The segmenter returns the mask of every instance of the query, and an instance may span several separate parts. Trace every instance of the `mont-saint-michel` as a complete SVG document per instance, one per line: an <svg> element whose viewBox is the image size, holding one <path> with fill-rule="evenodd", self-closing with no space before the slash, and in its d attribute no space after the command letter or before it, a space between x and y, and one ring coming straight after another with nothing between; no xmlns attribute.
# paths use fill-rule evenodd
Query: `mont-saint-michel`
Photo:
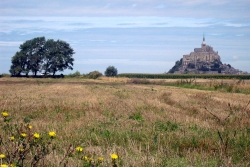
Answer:
<svg viewBox="0 0 250 167"><path fill-rule="evenodd" d="M234 68L229 64L224 64L221 62L221 58L218 53L218 51L215 51L212 46L207 45L205 41L205 37L203 35L203 40L200 48L194 48L194 51L189 54L185 54L179 61L176 61L175 65L170 69L168 73L182 74L186 73L207 74L243 74L247 73Z"/></svg>

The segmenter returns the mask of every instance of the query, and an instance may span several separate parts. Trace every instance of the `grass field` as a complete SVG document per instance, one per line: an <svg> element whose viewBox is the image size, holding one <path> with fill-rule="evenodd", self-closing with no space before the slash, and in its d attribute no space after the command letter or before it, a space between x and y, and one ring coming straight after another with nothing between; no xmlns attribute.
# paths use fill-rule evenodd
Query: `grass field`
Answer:
<svg viewBox="0 0 250 167"><path fill-rule="evenodd" d="M131 167L200 166L250 166L250 94L242 92L234 93L217 89L209 90L202 90L173 86L166 86L162 81L154 80L143 84L145 80L136 82L125 78L103 78L95 80L85 79L37 79L15 78L0 78L0 112L7 111L11 119L8 124L17 125L17 129L28 124L33 126L32 131L45 136L47 132L52 131L56 132L56 136L53 140L55 150L42 157L37 166L58 166L63 159L64 163L68 167L84 166L81 157L86 156L93 158L94 162L99 156L105 158L99 166L112 166L113 162L109 155L116 153L119 157L116 161L117 166ZM11 142L7 139L12 135L3 130L5 125L4 119L0 118L0 127L2 143L0 153L8 155L11 151L6 151L6 142ZM27 167L31 163L32 151L28 151L25 161ZM198 82L207 85L214 83L221 83L221 81L201 80ZM250 91L249 80L240 85L246 91ZM73 149L78 146L82 147L84 151L76 153ZM176 83L176 80L164 80L164 83ZM227 83L240 84L236 81L227 79ZM73 150L68 154L70 149ZM3 162L7 163L4 158Z"/></svg>

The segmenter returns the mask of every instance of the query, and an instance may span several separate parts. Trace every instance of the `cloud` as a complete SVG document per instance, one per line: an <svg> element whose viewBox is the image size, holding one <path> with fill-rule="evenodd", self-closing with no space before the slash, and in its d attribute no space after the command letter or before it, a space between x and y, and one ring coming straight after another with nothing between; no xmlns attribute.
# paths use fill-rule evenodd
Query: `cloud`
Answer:
<svg viewBox="0 0 250 167"><path fill-rule="evenodd" d="M133 8L137 7L137 4L133 4L132 6Z"/></svg>
<svg viewBox="0 0 250 167"><path fill-rule="evenodd" d="M231 1L227 0L214 1L208 0L189 0L191 1L183 0L174 0L177 2L181 4L183 4L189 6L194 6L202 4L208 4L216 6L219 5L224 5L228 3L229 2Z"/></svg>
<svg viewBox="0 0 250 167"><path fill-rule="evenodd" d="M8 47L19 46L20 46L21 43L22 45L23 41L0 41L0 46Z"/></svg>
<svg viewBox="0 0 250 167"><path fill-rule="evenodd" d="M22 0L22 3L17 3L14 0L4 1L0 1L0 11L2 16L50 16L54 17L59 16L79 16L83 17L90 16L150 16L173 17L186 17L205 18L209 17L220 18L229 18L227 19L236 18L240 19L244 18L249 20L250 16L250 4L249 0L240 0L236 1L226 0L213 1L209 0L171 0L167 1L163 0L131 0L127 1L121 0L108 0L98 1L100 0L86 1L75 0L69 1L64 0L58 1L53 1L49 0L37 1ZM166 9L164 10L158 10L160 9Z"/></svg>
<svg viewBox="0 0 250 167"><path fill-rule="evenodd" d="M75 31L83 29L96 28L155 28L182 27L192 28L221 26L232 27L240 28L238 27L245 27L249 26L249 23L236 23L225 20L211 19L202 19L188 18L166 17L0 17L0 23L2 27L0 30L0 32L4 33L8 33L15 32L21 35L24 35L36 33L50 33L56 31Z"/></svg>
<svg viewBox="0 0 250 167"><path fill-rule="evenodd" d="M240 58L237 56L233 56L234 61L235 60L238 60Z"/></svg>

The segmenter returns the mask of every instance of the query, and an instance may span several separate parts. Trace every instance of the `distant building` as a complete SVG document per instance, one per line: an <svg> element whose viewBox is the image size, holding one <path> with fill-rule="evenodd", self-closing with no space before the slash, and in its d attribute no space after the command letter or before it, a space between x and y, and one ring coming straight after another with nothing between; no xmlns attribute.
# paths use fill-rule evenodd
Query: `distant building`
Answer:
<svg viewBox="0 0 250 167"><path fill-rule="evenodd" d="M229 64L222 64L220 56L218 55L218 51L214 51L212 46L206 45L205 38L203 35L203 40L201 46L201 48L195 48L194 51L187 55L183 55L183 59L182 57L179 61L176 61L175 65L170 69L168 73L183 74L189 73L198 74L247 74L247 72L243 72L239 70L234 68Z"/></svg>
<svg viewBox="0 0 250 167"><path fill-rule="evenodd" d="M210 63L215 61L216 60L220 61L220 56L218 54L218 50L216 53L213 49L213 47L206 45L205 38L203 35L203 42L202 40L201 48L195 48L194 51L187 55L183 55L182 65L183 69L186 69L190 63L191 64L194 65L195 69L199 68L198 66L198 62L205 62Z"/></svg>

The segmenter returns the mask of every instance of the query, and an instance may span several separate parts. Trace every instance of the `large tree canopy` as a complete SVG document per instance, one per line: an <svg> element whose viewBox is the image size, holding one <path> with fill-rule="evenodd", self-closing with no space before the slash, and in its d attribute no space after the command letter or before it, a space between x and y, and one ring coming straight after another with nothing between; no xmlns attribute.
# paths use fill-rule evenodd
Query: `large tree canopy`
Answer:
<svg viewBox="0 0 250 167"><path fill-rule="evenodd" d="M19 75L23 74L28 75L30 71L31 72L36 76L38 71L45 74L52 73L54 76L57 71L63 71L67 69L73 70L73 61L74 61L73 57L74 51L67 42L59 40L55 41L52 39L50 39L46 41L45 37L38 37L27 41L20 45L20 51L15 54L12 58L12 64L10 68L10 73L13 75Z"/></svg>

